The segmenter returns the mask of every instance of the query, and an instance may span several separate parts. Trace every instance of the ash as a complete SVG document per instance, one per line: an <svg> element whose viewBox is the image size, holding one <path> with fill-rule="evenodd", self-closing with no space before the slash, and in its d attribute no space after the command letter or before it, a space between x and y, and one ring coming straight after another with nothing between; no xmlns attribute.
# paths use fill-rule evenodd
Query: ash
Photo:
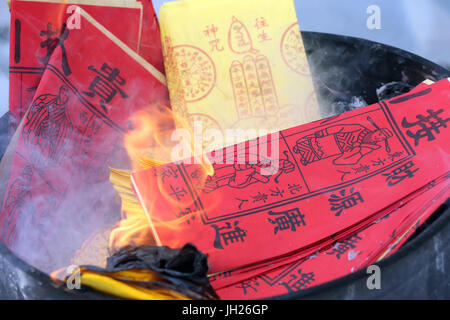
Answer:
<svg viewBox="0 0 450 320"><path fill-rule="evenodd" d="M413 86L410 85L404 82L391 82L382 86L376 90L377 96L379 100L380 101L393 98L395 97L406 93L413 89Z"/></svg>
<svg viewBox="0 0 450 320"><path fill-rule="evenodd" d="M407 83L399 81L395 81L384 84L380 87L376 89L376 94L379 102L385 100L390 99L395 97L409 92L414 87ZM331 103L331 115L335 115L346 112L358 109L370 105L360 96L352 96L347 99Z"/></svg>

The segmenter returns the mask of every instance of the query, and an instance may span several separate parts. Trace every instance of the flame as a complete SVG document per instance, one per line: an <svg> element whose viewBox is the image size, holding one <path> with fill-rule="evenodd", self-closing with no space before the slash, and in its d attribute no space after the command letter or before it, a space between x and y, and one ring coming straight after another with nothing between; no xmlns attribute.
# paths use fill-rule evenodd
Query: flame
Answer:
<svg viewBox="0 0 450 320"><path fill-rule="evenodd" d="M151 231L149 223L140 205L134 195L131 185L130 171L111 169L110 181L112 182L114 187L118 192L121 198L121 212L122 214L121 219L117 226L111 231L110 238L109 247L113 252L120 248L130 245L134 246L153 245L154 241Z"/></svg>
<svg viewBox="0 0 450 320"><path fill-rule="evenodd" d="M172 162L172 149L176 143L171 138L175 129L184 129L193 136L192 126L186 118L181 116L167 107L153 104L147 109L137 113L130 118L130 131L125 135L124 144L131 162L132 171L111 169L110 180L119 194L122 202L122 218L110 235L110 249L114 251L125 246L160 245L154 233L152 226L157 228L162 226L168 229L176 230L190 218L194 215L199 215L201 212L192 212L189 217L185 216L169 221L162 221L151 219L153 208L142 208L131 186L131 172L155 167ZM193 157L201 157L201 177L205 181L208 176L213 174L214 170L208 159L204 154L202 149L200 154L194 150L194 142L192 138L189 146ZM156 185L152 186L160 191L160 198L153 201L174 201L163 188L161 179L158 179ZM178 247L184 244L181 238L178 243L168 244L173 247Z"/></svg>

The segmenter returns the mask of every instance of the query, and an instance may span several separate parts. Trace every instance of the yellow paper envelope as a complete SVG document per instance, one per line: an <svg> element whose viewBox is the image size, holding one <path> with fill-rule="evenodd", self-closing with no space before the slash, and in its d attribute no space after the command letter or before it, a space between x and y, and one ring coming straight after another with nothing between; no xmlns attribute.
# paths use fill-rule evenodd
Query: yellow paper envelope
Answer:
<svg viewBox="0 0 450 320"><path fill-rule="evenodd" d="M320 119L318 106L294 7L293 0L181 0L163 4L160 13L160 25L165 61L165 66L172 107L177 112L192 122L201 122L203 129L213 128L223 131L233 128L244 129L266 129L273 132Z"/></svg>

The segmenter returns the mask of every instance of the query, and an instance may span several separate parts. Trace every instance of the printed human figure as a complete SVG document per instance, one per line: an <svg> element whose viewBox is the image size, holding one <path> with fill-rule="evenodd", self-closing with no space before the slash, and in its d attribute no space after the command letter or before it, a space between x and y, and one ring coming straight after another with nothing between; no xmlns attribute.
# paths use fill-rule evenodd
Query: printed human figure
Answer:
<svg viewBox="0 0 450 320"><path fill-rule="evenodd" d="M29 211L32 211L32 205L30 201L32 197L31 192L31 183L33 175L33 170L31 166L26 166L23 170L22 175L17 178L11 185L8 191L5 201L3 209L4 220L3 225L3 233L5 241L10 245L14 240L16 235L15 230L15 220Z"/></svg>
<svg viewBox="0 0 450 320"><path fill-rule="evenodd" d="M227 186L234 188L244 188L251 184L258 182L267 183L269 182L269 178L261 174L261 170L264 166L260 163L256 164L246 164L248 163L240 164L236 163L233 165L222 166L221 168L215 169L215 173L214 176L209 176L205 184L205 192L211 192L217 189L222 187Z"/></svg>
<svg viewBox="0 0 450 320"><path fill-rule="evenodd" d="M208 193L225 186L233 188L241 189L255 183L270 183L270 177L275 176L275 182L277 182L280 175L284 173L288 174L295 170L294 164L287 159L280 159L278 169L272 166L271 162L265 162L259 161L253 164L248 162L240 161L235 161L235 163L231 165L223 165L215 167L214 175L209 177L208 178L204 186L204 191ZM273 171L273 175L267 175L272 171ZM273 170L277 169L276 172Z"/></svg>
<svg viewBox="0 0 450 320"><path fill-rule="evenodd" d="M294 153L300 154L301 158L300 162L305 166L311 163L319 161L327 158L334 157L333 165L352 165L356 164L365 156L382 147L378 144L384 141L386 152L390 152L388 140L393 136L392 132L386 128L379 128L369 117L369 121L377 128L374 130L370 130L362 125L354 124L335 125L322 130L317 131L313 134L301 138L297 142L293 149Z"/></svg>
<svg viewBox="0 0 450 320"><path fill-rule="evenodd" d="M73 126L67 113L67 105L69 98L69 89L65 86L60 86L58 95L48 94L44 94L37 97L33 102L26 116L25 123L22 135L30 146L29 151L30 160L36 167L41 169L60 165L66 154L68 149L67 142L71 137L73 132Z"/></svg>

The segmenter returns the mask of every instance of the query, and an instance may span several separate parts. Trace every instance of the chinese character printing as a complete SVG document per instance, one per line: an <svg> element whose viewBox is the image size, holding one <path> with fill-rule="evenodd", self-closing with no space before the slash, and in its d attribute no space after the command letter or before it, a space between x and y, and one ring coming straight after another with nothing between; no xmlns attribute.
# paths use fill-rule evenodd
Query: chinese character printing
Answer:
<svg viewBox="0 0 450 320"><path fill-rule="evenodd" d="M247 231L242 229L238 225L239 221L234 222L234 229L231 224L232 223L227 222L224 227L220 227L216 225L212 225L216 233L214 241L214 247L218 249L224 249L224 245L227 246L230 244L238 242L244 242L247 235Z"/></svg>
<svg viewBox="0 0 450 320"><path fill-rule="evenodd" d="M354 188L351 188L348 194L345 189L341 190L338 195L332 194L328 200L331 207L331 211L334 211L336 216L340 216L343 210L351 208L355 206L359 203L363 203L364 201L360 193L356 192Z"/></svg>
<svg viewBox="0 0 450 320"><path fill-rule="evenodd" d="M91 98L97 95L100 99L100 104L105 112L107 112L106 104L112 101L118 92L122 98L128 98L128 96L121 88L126 82L123 77L119 76L120 72L119 68L112 68L105 62L99 70L92 66L89 66L89 70L93 71L98 74L91 83L89 87L89 91L83 93Z"/></svg>
<svg viewBox="0 0 450 320"><path fill-rule="evenodd" d="M298 228L302 226L306 226L305 219L304 221L305 215L301 214L298 208L283 212L276 213L278 212L269 211L269 215L275 218L267 218L270 223L275 225L274 234L276 234L281 231L289 230L295 232Z"/></svg>
<svg viewBox="0 0 450 320"><path fill-rule="evenodd" d="M421 115L423 114L416 115L417 121L413 122L408 122L405 116L402 121L402 126L405 128L416 128L418 130L414 132L409 130L405 133L410 137L414 139L415 146L418 146L421 139L427 138L427 141L432 141L436 139L435 135L440 133L441 128L447 128L447 122L450 121L450 118L444 119L440 116L444 112L444 108L437 111L430 109L427 110L428 115Z"/></svg>

